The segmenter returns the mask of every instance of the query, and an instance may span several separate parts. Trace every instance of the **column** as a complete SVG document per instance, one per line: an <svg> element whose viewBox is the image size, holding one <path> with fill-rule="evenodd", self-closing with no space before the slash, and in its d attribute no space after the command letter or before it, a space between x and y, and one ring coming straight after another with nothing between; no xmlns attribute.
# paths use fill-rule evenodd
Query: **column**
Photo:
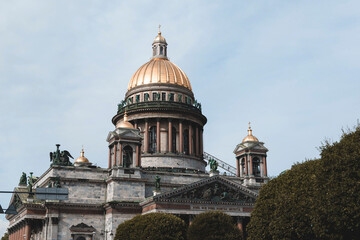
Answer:
<svg viewBox="0 0 360 240"><path fill-rule="evenodd" d="M26 240L30 240L31 230L29 224L26 224L25 229L25 235L26 237L25 238Z"/></svg>
<svg viewBox="0 0 360 240"><path fill-rule="evenodd" d="M182 155L183 151L183 125L181 120L179 123L179 151Z"/></svg>
<svg viewBox="0 0 360 240"><path fill-rule="evenodd" d="M249 157L250 169L250 176L251 176L255 175L253 173L253 168L252 157L249 153Z"/></svg>
<svg viewBox="0 0 360 240"><path fill-rule="evenodd" d="M161 152L161 148L160 139L161 139L160 132L160 120L158 117L157 122L157 152L161 153L159 152Z"/></svg>
<svg viewBox="0 0 360 240"><path fill-rule="evenodd" d="M193 125L189 124L189 135L188 133L189 137L189 155L193 155L193 143L192 139L193 141L192 130L192 126Z"/></svg>
<svg viewBox="0 0 360 240"><path fill-rule="evenodd" d="M148 153L148 149L149 145L148 140L149 142L148 129L148 119L145 120L144 136L144 152L147 153Z"/></svg>
<svg viewBox="0 0 360 240"><path fill-rule="evenodd" d="M118 153L119 151L119 155L118 160L119 158L118 165L121 166L122 166L122 145L119 141L119 147L118 145L119 149Z"/></svg>
<svg viewBox="0 0 360 240"><path fill-rule="evenodd" d="M196 126L195 135L195 144L196 142L195 146L196 144L195 149L196 147L195 152L196 156L199 156L199 130L198 126Z"/></svg>
<svg viewBox="0 0 360 240"><path fill-rule="evenodd" d="M114 166L118 163L116 161L117 157L116 159L117 151L117 143L115 142L113 147L114 151L113 155L114 157L113 162L113 166Z"/></svg>
<svg viewBox="0 0 360 240"><path fill-rule="evenodd" d="M237 177L240 177L241 170L240 169L240 158L237 158Z"/></svg>
<svg viewBox="0 0 360 240"><path fill-rule="evenodd" d="M135 121L134 126L135 129L138 129L138 126L137 121Z"/></svg>
<svg viewBox="0 0 360 240"><path fill-rule="evenodd" d="M109 146L109 156L108 165L110 169L111 167L111 149Z"/></svg>
<svg viewBox="0 0 360 240"><path fill-rule="evenodd" d="M248 168L248 160L247 162L248 158L246 154L244 157L245 171L245 176L248 176L249 175Z"/></svg>
<svg viewBox="0 0 360 240"><path fill-rule="evenodd" d="M267 176L267 167L266 158L264 155L263 160L263 175L266 176Z"/></svg>
<svg viewBox="0 0 360 240"><path fill-rule="evenodd" d="M141 166L140 161L140 147L138 144L136 147L136 167L140 167Z"/></svg>
<svg viewBox="0 0 360 240"><path fill-rule="evenodd" d="M173 151L172 146L172 124L171 119L169 119L168 126L168 152L172 152Z"/></svg>

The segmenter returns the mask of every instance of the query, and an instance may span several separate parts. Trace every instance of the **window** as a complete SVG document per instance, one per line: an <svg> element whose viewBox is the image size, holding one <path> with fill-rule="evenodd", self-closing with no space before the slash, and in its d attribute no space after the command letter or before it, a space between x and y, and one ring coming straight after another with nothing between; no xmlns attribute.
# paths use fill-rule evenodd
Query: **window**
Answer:
<svg viewBox="0 0 360 240"><path fill-rule="evenodd" d="M137 104L140 100L140 95L138 95L140 94L136 95L135 100Z"/></svg>
<svg viewBox="0 0 360 240"><path fill-rule="evenodd" d="M188 129L184 129L183 132L183 144L184 154L189 154L189 131Z"/></svg>
<svg viewBox="0 0 360 240"><path fill-rule="evenodd" d="M166 93L162 93L162 101L166 101Z"/></svg>
<svg viewBox="0 0 360 240"><path fill-rule="evenodd" d="M185 96L185 103L188 103L188 98L189 97Z"/></svg>
<svg viewBox="0 0 360 240"><path fill-rule="evenodd" d="M127 146L125 148L124 146L122 159L123 165L123 167L127 168L131 167L133 161L132 160L133 156L133 152L132 148L133 147Z"/></svg>
<svg viewBox="0 0 360 240"><path fill-rule="evenodd" d="M176 151L176 128L174 127L173 126L171 130L172 138L172 143L171 141L172 147L172 152L175 153Z"/></svg>
<svg viewBox="0 0 360 240"><path fill-rule="evenodd" d="M150 128L149 133L149 152L152 153L156 152L157 150L157 130L156 126L154 126Z"/></svg>
<svg viewBox="0 0 360 240"><path fill-rule="evenodd" d="M149 101L149 94L148 93L144 93L144 101Z"/></svg>
<svg viewBox="0 0 360 240"><path fill-rule="evenodd" d="M169 96L168 94L169 101L174 101L174 93L169 93Z"/></svg>
<svg viewBox="0 0 360 240"><path fill-rule="evenodd" d="M241 169L242 175L245 175L245 158L242 158L241 161Z"/></svg>
<svg viewBox="0 0 360 240"><path fill-rule="evenodd" d="M163 55L163 47L160 47L160 55Z"/></svg>
<svg viewBox="0 0 360 240"><path fill-rule="evenodd" d="M256 176L260 176L260 162L259 158L255 157L252 161L253 161L253 175Z"/></svg>
<svg viewBox="0 0 360 240"><path fill-rule="evenodd" d="M182 102L182 95L180 94L178 94L178 102Z"/></svg>

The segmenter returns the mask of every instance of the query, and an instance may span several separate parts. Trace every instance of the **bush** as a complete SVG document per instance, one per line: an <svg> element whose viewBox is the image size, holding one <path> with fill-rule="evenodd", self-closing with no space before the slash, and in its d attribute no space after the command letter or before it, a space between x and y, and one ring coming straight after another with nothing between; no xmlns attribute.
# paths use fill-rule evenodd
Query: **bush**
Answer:
<svg viewBox="0 0 360 240"><path fill-rule="evenodd" d="M272 180L261 189L253 211L250 222L247 227L248 236L250 240L291 239L357 239L360 234L360 139L360 127L358 126L354 132L343 133L340 142L331 143L327 142L321 147L321 158L294 165L290 170Z"/></svg>
<svg viewBox="0 0 360 240"><path fill-rule="evenodd" d="M188 240L233 240L242 239L242 233L233 222L232 218L228 215L224 213L216 211L211 211L209 212L203 213L196 216L194 220L190 226L188 230Z"/></svg>
<svg viewBox="0 0 360 240"><path fill-rule="evenodd" d="M116 234L114 240L167 240L186 240L186 226L183 220L175 216L170 214L160 213L149 213L151 214L139 215L130 220L124 222L117 227Z"/></svg>

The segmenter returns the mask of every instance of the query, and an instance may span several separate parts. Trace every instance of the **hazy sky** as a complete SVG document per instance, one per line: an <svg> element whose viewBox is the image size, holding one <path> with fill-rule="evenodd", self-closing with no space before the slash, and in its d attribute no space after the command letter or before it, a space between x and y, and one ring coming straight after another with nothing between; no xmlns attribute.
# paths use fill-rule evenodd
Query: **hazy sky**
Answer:
<svg viewBox="0 0 360 240"><path fill-rule="evenodd" d="M252 121L253 133L268 149L268 173L273 176L290 167L295 162L318 157L318 147L324 139L339 140L341 129L354 126L359 118L360 98L360 1L350 1L157 1L25 1L0 1L0 145L1 173L0 190L11 190L16 186L23 171L39 176L49 167L49 152L55 150L55 144L59 143L76 158L84 144L86 158L98 166L107 167L108 151L106 139L108 132L115 129L110 120L116 113L118 103L123 99L132 74L152 56L151 45L157 33L158 24L162 25L162 32L168 43L168 57L189 76L196 99L202 103L203 113L208 119L204 132L204 150L235 166L234 148L247 134L248 121ZM1 194L0 203L6 209L10 199L10 194ZM0 220L0 238L8 225L2 214Z"/></svg>

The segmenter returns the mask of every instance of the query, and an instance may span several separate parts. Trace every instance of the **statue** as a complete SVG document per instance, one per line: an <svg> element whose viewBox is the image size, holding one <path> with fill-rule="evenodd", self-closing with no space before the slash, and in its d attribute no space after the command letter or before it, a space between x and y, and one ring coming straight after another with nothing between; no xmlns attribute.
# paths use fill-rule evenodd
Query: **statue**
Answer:
<svg viewBox="0 0 360 240"><path fill-rule="evenodd" d="M33 172L30 172L30 176L28 178L28 186L29 198L33 197L32 187L33 185L33 178L32 176Z"/></svg>
<svg viewBox="0 0 360 240"><path fill-rule="evenodd" d="M60 144L56 144L57 150L54 152L50 152L50 162L52 162L51 166L55 165L66 166L72 166L72 164L69 159L69 157L73 159L73 158L69 152L65 150L60 152L59 148L60 146Z"/></svg>
<svg viewBox="0 0 360 240"><path fill-rule="evenodd" d="M155 177L155 188L158 192L160 189L160 183L161 177L157 175Z"/></svg>
<svg viewBox="0 0 360 240"><path fill-rule="evenodd" d="M22 172L22 176L20 178L19 185L26 185L27 183L27 179L26 181L27 177L27 176L25 172Z"/></svg>
<svg viewBox="0 0 360 240"><path fill-rule="evenodd" d="M209 161L211 171L216 172L217 170L218 165L217 161L211 158Z"/></svg>

